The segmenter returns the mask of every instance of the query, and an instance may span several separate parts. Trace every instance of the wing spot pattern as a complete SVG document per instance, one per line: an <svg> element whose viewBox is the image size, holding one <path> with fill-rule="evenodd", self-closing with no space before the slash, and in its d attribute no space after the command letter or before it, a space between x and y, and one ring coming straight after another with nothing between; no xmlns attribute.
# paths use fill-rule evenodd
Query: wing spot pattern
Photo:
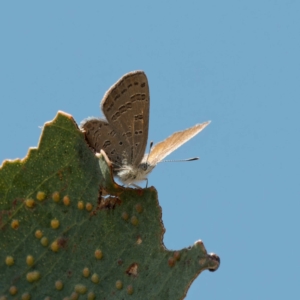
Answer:
<svg viewBox="0 0 300 300"><path fill-rule="evenodd" d="M123 105L119 107L119 111L121 114L127 111L127 109L126 105Z"/></svg>
<svg viewBox="0 0 300 300"><path fill-rule="evenodd" d="M133 147L131 147L130 156L132 162L133 160L133 156L134 150L133 152Z"/></svg>
<svg viewBox="0 0 300 300"><path fill-rule="evenodd" d="M121 105L116 113L112 116L112 120L114 121L118 119L123 112L124 114L127 110L132 108L132 103L128 102L124 105ZM109 105L111 106L107 108L107 112L108 111L113 107L113 103L112 105Z"/></svg>
<svg viewBox="0 0 300 300"><path fill-rule="evenodd" d="M108 140L106 140L103 145L103 149L104 149L111 145L111 142Z"/></svg>
<svg viewBox="0 0 300 300"><path fill-rule="evenodd" d="M109 112L112 108L114 105L114 104L115 103L111 102L109 107L108 107L105 109Z"/></svg>
<svg viewBox="0 0 300 300"><path fill-rule="evenodd" d="M132 107L132 103L131 102L127 102L126 104L126 108L129 109L133 108Z"/></svg>
<svg viewBox="0 0 300 300"><path fill-rule="evenodd" d="M131 96L132 102L144 100L146 99L146 95L143 93L138 93L134 94Z"/></svg>
<svg viewBox="0 0 300 300"><path fill-rule="evenodd" d="M135 120L135 121L142 120L143 120L143 114L139 114L141 115L136 115L134 116Z"/></svg>
<svg viewBox="0 0 300 300"><path fill-rule="evenodd" d="M119 111L115 113L112 117L112 121L116 121L121 115L121 114Z"/></svg>
<svg viewBox="0 0 300 300"><path fill-rule="evenodd" d="M132 133L130 131L126 131L128 132L123 133L123 136L130 137L132 136Z"/></svg>
<svg viewBox="0 0 300 300"><path fill-rule="evenodd" d="M108 134L114 137L116 134L114 130L113 130Z"/></svg>

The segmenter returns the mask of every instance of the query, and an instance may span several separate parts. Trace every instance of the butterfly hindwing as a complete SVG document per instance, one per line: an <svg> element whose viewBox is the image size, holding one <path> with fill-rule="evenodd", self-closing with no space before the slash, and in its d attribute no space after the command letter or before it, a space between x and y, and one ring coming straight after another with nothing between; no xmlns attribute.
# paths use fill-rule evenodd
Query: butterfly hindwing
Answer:
<svg viewBox="0 0 300 300"><path fill-rule="evenodd" d="M81 127L84 129L86 138L88 143L96 152L100 152L101 149L103 149L109 158L115 165L120 166L122 165L122 155L123 147L119 144L117 135L113 129L106 120L94 118L90 118L84 121L83 120Z"/></svg>

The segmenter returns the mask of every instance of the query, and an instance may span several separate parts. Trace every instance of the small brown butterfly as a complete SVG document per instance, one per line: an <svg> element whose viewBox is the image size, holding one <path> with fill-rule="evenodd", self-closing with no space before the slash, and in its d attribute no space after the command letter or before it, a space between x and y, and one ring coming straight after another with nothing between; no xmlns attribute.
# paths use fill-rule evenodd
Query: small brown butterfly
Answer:
<svg viewBox="0 0 300 300"><path fill-rule="evenodd" d="M97 152L103 149L113 164L114 175L118 177L126 186L133 185L142 180L147 180L147 176L159 162L160 162L168 155L203 130L210 122L210 121L199 124L185 130L176 132L161 142L158 143L151 148L149 154L145 154L148 137L150 99L148 81L144 71L134 71L125 75L107 91L101 103L101 107L106 119L96 118L88 118L81 123L81 127L84 131L89 145Z"/></svg>

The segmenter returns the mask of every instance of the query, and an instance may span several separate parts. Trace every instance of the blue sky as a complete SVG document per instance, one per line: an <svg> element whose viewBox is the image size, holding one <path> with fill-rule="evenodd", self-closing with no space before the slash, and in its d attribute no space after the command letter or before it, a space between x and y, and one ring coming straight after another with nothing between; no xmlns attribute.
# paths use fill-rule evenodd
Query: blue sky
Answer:
<svg viewBox="0 0 300 300"><path fill-rule="evenodd" d="M1 114L0 123L0 163L5 159L23 158L30 147L37 146L42 125L55 117L58 109L72 114L77 122L89 116L100 116L99 104L106 90L125 73L135 70L144 70L148 76L151 98L149 139L155 142L162 140L174 132L208 120L213 121L205 130L167 158L174 159L200 156L200 161L185 163L166 163L158 165L149 177L149 183L157 188L163 212L163 220L166 230L164 241L168 249L180 249L202 239L208 252L216 252L221 258L221 266L216 273L203 272L192 285L186 299L257 299L299 299L299 210L300 147L299 138L300 85L300 2L295 0L277 1L202 1L93 1L85 2L79 1L43 2L39 1L1 2L0 7L0 83Z"/></svg>

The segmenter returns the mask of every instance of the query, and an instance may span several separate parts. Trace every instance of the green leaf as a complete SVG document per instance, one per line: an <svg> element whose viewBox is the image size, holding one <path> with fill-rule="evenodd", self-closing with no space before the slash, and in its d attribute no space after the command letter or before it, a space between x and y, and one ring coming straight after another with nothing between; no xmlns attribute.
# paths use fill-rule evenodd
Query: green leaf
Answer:
<svg viewBox="0 0 300 300"><path fill-rule="evenodd" d="M54 120L45 124L38 149L30 149L25 159L4 162L0 170L0 299L41 299L103 299L183 299L190 285L200 272L206 269L216 270L219 265L219 259L216 255L207 253L202 242L198 241L191 247L176 251L168 251L163 244L163 235L165 230L162 221L162 212L158 202L157 193L153 187L145 189L133 189L120 187L113 181L110 169L103 155L96 156L85 142L84 135L78 128L72 117L60 111Z"/></svg>

